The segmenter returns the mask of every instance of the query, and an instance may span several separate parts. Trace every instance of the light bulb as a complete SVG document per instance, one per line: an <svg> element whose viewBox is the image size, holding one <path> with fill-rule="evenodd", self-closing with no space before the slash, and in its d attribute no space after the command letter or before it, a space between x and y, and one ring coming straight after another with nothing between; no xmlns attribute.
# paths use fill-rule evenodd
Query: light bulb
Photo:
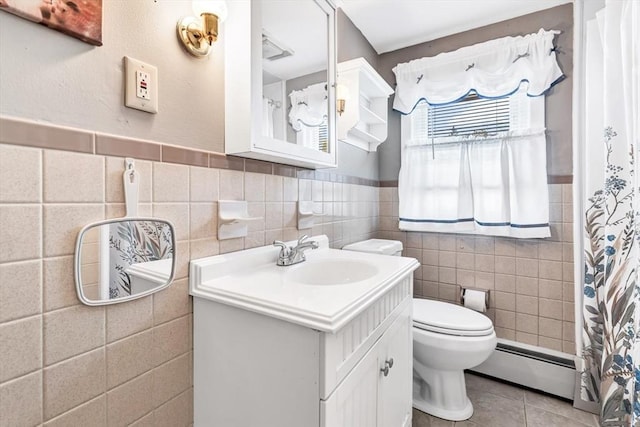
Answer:
<svg viewBox="0 0 640 427"><path fill-rule="evenodd" d="M336 98L339 99L346 100L350 100L350 92L348 87L342 84L338 84L336 88Z"/></svg>
<svg viewBox="0 0 640 427"><path fill-rule="evenodd" d="M225 0L192 0L192 8L197 17L204 13L215 14L218 18L219 22L223 22L227 18L228 12L227 6Z"/></svg>

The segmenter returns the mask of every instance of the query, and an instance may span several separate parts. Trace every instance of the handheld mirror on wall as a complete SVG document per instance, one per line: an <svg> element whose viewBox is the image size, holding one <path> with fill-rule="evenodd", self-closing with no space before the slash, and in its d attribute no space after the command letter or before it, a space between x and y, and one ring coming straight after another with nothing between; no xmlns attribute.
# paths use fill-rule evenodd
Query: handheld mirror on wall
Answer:
<svg viewBox="0 0 640 427"><path fill-rule="evenodd" d="M123 177L126 207L126 217L90 223L81 230L76 241L74 263L76 288L79 299L86 305L104 305L127 301L145 296L165 288L172 282L175 272L175 233L173 225L168 220L137 216L139 175L135 170L133 160L126 159Z"/></svg>

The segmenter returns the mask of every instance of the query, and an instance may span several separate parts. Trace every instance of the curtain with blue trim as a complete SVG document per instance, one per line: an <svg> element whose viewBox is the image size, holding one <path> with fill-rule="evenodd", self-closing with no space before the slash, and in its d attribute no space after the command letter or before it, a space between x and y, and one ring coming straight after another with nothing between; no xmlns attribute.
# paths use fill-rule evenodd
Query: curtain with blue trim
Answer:
<svg viewBox="0 0 640 427"><path fill-rule="evenodd" d="M586 64L586 98L584 186L584 278L581 295L577 302L577 324L582 325L582 333L577 343L580 394L575 398L599 408L601 426L633 427L640 425L640 288L639 274L640 254L640 182L637 163L640 138L640 5L636 0L608 0L596 19L587 23Z"/></svg>
<svg viewBox="0 0 640 427"><path fill-rule="evenodd" d="M484 98L495 98L510 95L524 86L529 96L541 96L564 77L558 65L553 40L558 31L541 29L536 33L520 36L500 38L440 54L433 57L426 57L399 64L393 70L397 81L393 109L408 115L422 99L432 105L447 104L461 99L473 92Z"/></svg>
<svg viewBox="0 0 640 427"><path fill-rule="evenodd" d="M550 237L546 159L546 141L544 130L532 133L520 133L514 132L498 137L454 143L438 144L408 144L403 147L402 165L399 177L399 226L400 230L432 232L469 233L522 238Z"/></svg>
<svg viewBox="0 0 640 427"><path fill-rule="evenodd" d="M506 37L398 65L393 69L397 79L394 108L402 113L402 149L399 179L399 229L409 231L467 233L524 238L550 238L546 148L544 120L544 93L564 76L556 61L553 39L558 32L541 30L537 33L515 37ZM485 131L463 134L460 130L468 126L481 124L479 107L471 108L471 112L459 114L452 109L444 112L442 128L451 127L450 135L441 137L423 129L429 119L421 119L425 106L436 111L438 105L468 102L470 92L476 98L508 97L508 131Z"/></svg>

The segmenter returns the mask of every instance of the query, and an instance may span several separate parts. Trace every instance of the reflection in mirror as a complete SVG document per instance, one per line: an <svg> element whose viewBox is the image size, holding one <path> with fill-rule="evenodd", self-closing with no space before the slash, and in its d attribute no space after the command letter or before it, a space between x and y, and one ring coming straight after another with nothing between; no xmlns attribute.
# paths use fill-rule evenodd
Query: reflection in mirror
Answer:
<svg viewBox="0 0 640 427"><path fill-rule="evenodd" d="M175 270L175 235L173 227L170 222L153 218L121 218L113 220L102 221L88 225L81 230L76 243L75 264L76 289L80 300L87 305L97 305L110 304L142 297L168 286L173 279Z"/></svg>
<svg viewBox="0 0 640 427"><path fill-rule="evenodd" d="M327 108L328 108L326 83L318 83L307 86L305 89L292 91L289 95L290 103L291 107L289 115L289 121L291 128L295 133L295 140L297 144L325 152L328 152L328 147Z"/></svg>
<svg viewBox="0 0 640 427"><path fill-rule="evenodd" d="M313 0L262 0L262 58L263 80L262 113L262 132L263 136L293 143L325 152L329 152L328 135L327 70L329 21L326 12ZM285 17L296 17L291 19Z"/></svg>

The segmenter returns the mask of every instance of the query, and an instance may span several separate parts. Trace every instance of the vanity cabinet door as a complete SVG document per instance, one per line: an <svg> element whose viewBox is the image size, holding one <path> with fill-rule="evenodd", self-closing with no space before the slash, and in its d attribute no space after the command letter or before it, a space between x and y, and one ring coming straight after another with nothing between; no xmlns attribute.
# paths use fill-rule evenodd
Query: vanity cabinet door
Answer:
<svg viewBox="0 0 640 427"><path fill-rule="evenodd" d="M378 367L379 363L378 344L382 341L381 337L332 393L326 401L321 401L321 427L369 427L376 426L377 420L378 385L380 375Z"/></svg>
<svg viewBox="0 0 640 427"><path fill-rule="evenodd" d="M411 423L412 403L412 327L410 308L403 311L383 337L384 343L380 346L379 357L380 369L384 369L388 366L388 374L381 373L378 389L379 398L378 409L378 420L377 427L410 427Z"/></svg>
<svg viewBox="0 0 640 427"><path fill-rule="evenodd" d="M321 427L411 427L412 390L412 347L411 324L411 305L408 304L390 326L333 392L326 401L321 401Z"/></svg>

